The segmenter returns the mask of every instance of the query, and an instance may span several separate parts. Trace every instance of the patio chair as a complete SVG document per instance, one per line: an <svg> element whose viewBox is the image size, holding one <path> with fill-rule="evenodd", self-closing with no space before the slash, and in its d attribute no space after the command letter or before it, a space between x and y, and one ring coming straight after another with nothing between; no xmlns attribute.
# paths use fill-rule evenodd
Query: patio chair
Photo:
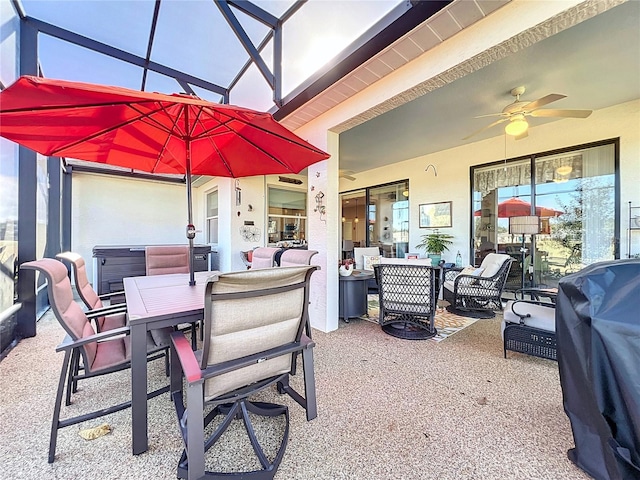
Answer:
<svg viewBox="0 0 640 480"><path fill-rule="evenodd" d="M311 265L311 260L314 255L318 254L318 251L313 250L295 249L287 249L281 254L279 266L283 267L290 266L294 266Z"/></svg>
<svg viewBox="0 0 640 480"><path fill-rule="evenodd" d="M276 266L275 259L277 253L281 251L281 248L271 247L260 247L253 250L252 260L251 265L251 269L256 269L271 268Z"/></svg>
<svg viewBox="0 0 640 480"><path fill-rule="evenodd" d="M250 269L252 264L253 250L249 250L247 251L240 251L240 255L244 265L246 266L246 269Z"/></svg>
<svg viewBox="0 0 640 480"><path fill-rule="evenodd" d="M250 397L270 386L277 385L279 393L286 393L305 409L308 422L317 416L313 362L313 343L303 332L308 317L309 287L310 277L318 266L302 266L232 272L209 278L205 292L205 340L201 351L193 352L183 334L175 331L171 336L172 346L171 377L172 395L185 447L178 466L178 477L191 479L208 478L273 478L284 454L288 439L289 415L287 406L251 401ZM242 419L254 452L262 468L251 472L205 472L205 454L215 443L224 439L224 433L234 419ZM267 459L253 428L251 416L267 417L284 416L284 433L276 433L268 426L272 422L260 422L266 435L272 438L282 438L273 460ZM295 361L295 354L302 352L305 397L289 386L289 376ZM224 419L207 428L218 415L223 415ZM186 385L187 409L185 409L183 391ZM211 434L205 439L205 429ZM184 385L181 378L183 372L185 379Z"/></svg>
<svg viewBox="0 0 640 480"><path fill-rule="evenodd" d="M181 273L189 273L189 247L186 245L176 245L174 246L149 246L145 247L146 276L153 275Z"/></svg>
<svg viewBox="0 0 640 480"><path fill-rule="evenodd" d="M507 254L490 253L484 258L479 269L468 267L477 271L470 275L466 270L452 269L445 272L445 280L443 286L443 298L450 303L446 310L458 315L479 318L493 318L496 310L503 310L501 298L513 259Z"/></svg>
<svg viewBox="0 0 640 480"><path fill-rule="evenodd" d="M433 337L437 333L434 322L437 300L435 268L422 264L394 264L379 264L375 266L376 277L378 281L379 299L379 321L383 331L393 336L405 339L425 339Z"/></svg>
<svg viewBox="0 0 640 480"><path fill-rule="evenodd" d="M69 262L72 268L77 291L79 296L89 311L88 313L95 323L97 333L124 327L127 323L126 310L126 304L117 304L105 306L102 301L110 298L116 295L121 296L125 292L115 292L102 295L97 294L89 282L86 272L86 265L82 256L74 252L63 252L56 255L56 258ZM77 381L73 381L67 390L65 405L71 405L71 394L77 392ZM80 370L80 356L72 357L71 368L73 374L77 376ZM165 369L168 377L169 372L168 355L165 355ZM168 338L169 331L165 330L160 332L159 338Z"/></svg>
<svg viewBox="0 0 640 480"><path fill-rule="evenodd" d="M130 368L130 356L128 336L129 328L125 326L96 334L86 313L73 299L73 292L66 268L59 260L44 258L40 260L23 263L20 268L40 271L46 277L49 300L53 313L67 334L63 341L55 350L65 352L56 395L50 437L48 462L53 463L55 456L57 433L59 429L104 416L131 407L131 400L107 408L60 420L62 398L66 383L68 393L71 383L84 379L108 374ZM158 342L148 333L147 338L148 353L167 351L169 347L168 334L163 342ZM71 367L73 358L82 356L83 373L74 372ZM169 385L147 394L149 399L169 391ZM99 395L104 397L104 391L100 390ZM150 360L160 357L151 355Z"/></svg>
<svg viewBox="0 0 640 480"><path fill-rule="evenodd" d="M68 251L57 254L56 257L62 261L67 261L71 265L76 287L76 291L88 310L95 312L102 311L105 315L95 318L96 324L96 330L99 332L122 327L126 325L126 304L104 305L103 300L107 301L112 297L116 295L121 296L124 292L115 292L99 295L95 291L89 281L86 272L86 266L85 261L82 256L77 253Z"/></svg>
<svg viewBox="0 0 640 480"><path fill-rule="evenodd" d="M145 253L146 275L149 276L167 274L189 273L189 247L186 245L168 245L166 246L145 246ZM197 349L197 322L190 323L192 348ZM153 336L155 330L151 330Z"/></svg>
<svg viewBox="0 0 640 480"><path fill-rule="evenodd" d="M513 351L548 359L557 360L555 317L555 303L532 300L516 300L507 302L502 323L503 351L505 359L507 350Z"/></svg>

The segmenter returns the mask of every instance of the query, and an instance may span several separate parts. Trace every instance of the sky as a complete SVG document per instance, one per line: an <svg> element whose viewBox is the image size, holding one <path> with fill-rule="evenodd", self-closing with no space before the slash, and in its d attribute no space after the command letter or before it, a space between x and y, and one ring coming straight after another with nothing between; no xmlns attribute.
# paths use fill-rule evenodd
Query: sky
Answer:
<svg viewBox="0 0 640 480"><path fill-rule="evenodd" d="M226 87L231 82L249 57L213 2L209 0L164 0L161 4L150 60ZM282 93L286 95L401 2L397 0L310 0L283 25ZM23 8L28 15L141 57L145 58L155 2L151 0L22 0ZM107 84L140 89L142 82L142 69L45 35L39 35L40 62L46 77ZM269 110L273 105L271 90L257 69L253 66L231 92L231 103L261 110ZM266 26L233 9L243 27L255 45L260 43L269 30ZM183 89L172 79L152 72L147 79L146 90L173 93ZM269 1L255 0L258 6L278 17L294 3L290 0ZM198 88L196 93L208 100L219 101L220 96ZM263 51L265 63L272 68L272 48L270 43Z"/></svg>

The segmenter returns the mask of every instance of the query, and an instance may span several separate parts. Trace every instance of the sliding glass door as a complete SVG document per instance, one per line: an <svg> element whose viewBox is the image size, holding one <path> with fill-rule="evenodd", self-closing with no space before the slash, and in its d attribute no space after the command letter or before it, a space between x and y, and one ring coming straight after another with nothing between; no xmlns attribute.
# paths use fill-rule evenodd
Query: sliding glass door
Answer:
<svg viewBox="0 0 640 480"><path fill-rule="evenodd" d="M515 289L523 287L522 274L524 269L524 286L556 286L560 278L594 262L617 258L616 223L618 216L616 205L616 158L617 140L593 145L473 168L473 214L472 224L474 256L477 266L489 252L507 253L515 258L506 288ZM509 217L535 214L540 220L539 234L522 236L509 234Z"/></svg>

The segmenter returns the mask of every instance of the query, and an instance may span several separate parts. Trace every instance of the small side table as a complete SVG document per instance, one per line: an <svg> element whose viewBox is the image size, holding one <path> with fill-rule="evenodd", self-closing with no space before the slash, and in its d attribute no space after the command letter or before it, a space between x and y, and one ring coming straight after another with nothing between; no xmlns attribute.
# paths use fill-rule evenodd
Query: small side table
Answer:
<svg viewBox="0 0 640 480"><path fill-rule="evenodd" d="M339 276L339 317L348 323L350 318L360 317L368 313L368 288L367 281L375 277L373 271L354 270L352 274L348 276Z"/></svg>

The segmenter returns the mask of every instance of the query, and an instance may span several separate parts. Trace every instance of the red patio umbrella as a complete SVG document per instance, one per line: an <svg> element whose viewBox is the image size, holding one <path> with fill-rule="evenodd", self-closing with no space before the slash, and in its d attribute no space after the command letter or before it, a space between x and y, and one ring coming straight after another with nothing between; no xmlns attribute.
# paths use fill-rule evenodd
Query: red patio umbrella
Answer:
<svg viewBox="0 0 640 480"><path fill-rule="evenodd" d="M191 193L191 175L238 177L285 173L297 173L312 164L328 158L328 154L303 140L273 119L272 115L236 106L212 103L187 94L164 94L143 92L117 87L24 76L0 93L0 135L44 155L73 158L154 173L186 174L188 214L187 236L192 250L195 231L192 220ZM194 283L192 267L190 283Z"/></svg>
<svg viewBox="0 0 640 480"><path fill-rule="evenodd" d="M507 218L515 216L522 216L531 215L531 205L530 203L515 197L513 197L498 204L498 218ZM563 212L548 207L536 206L536 215L540 217L554 217L562 214ZM481 216L481 210L474 211L474 216Z"/></svg>

